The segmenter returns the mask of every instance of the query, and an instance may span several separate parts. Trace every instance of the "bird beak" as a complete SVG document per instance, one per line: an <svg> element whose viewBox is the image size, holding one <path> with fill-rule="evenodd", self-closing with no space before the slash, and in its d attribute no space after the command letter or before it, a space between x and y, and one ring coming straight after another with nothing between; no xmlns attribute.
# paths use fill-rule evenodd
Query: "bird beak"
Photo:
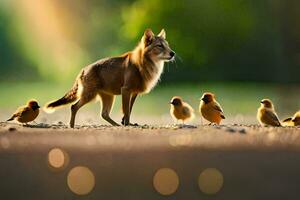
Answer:
<svg viewBox="0 0 300 200"><path fill-rule="evenodd" d="M292 122L296 122L296 119L292 119Z"/></svg>
<svg viewBox="0 0 300 200"><path fill-rule="evenodd" d="M174 104L171 102L169 102L169 104Z"/></svg>
<svg viewBox="0 0 300 200"><path fill-rule="evenodd" d="M40 108L39 104L37 107L38 108Z"/></svg>
<svg viewBox="0 0 300 200"><path fill-rule="evenodd" d="M263 101L259 102L262 104L263 104Z"/></svg>

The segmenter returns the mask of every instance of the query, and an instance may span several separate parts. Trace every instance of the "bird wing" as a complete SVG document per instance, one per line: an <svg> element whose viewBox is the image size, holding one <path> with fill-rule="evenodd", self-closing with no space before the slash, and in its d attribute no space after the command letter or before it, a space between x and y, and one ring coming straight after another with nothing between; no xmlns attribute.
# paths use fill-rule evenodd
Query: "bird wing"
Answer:
<svg viewBox="0 0 300 200"><path fill-rule="evenodd" d="M266 118L271 121L275 122L276 125L281 125L277 116L276 113L272 112L274 111L266 110L265 113Z"/></svg>
<svg viewBox="0 0 300 200"><path fill-rule="evenodd" d="M190 111L188 107L183 107L182 110L183 115L189 115L190 113Z"/></svg>
<svg viewBox="0 0 300 200"><path fill-rule="evenodd" d="M21 108L20 106L12 116L11 118L6 121L9 121L16 119L14 118L20 117L24 114L29 111L29 108L26 106L22 106Z"/></svg>
<svg viewBox="0 0 300 200"><path fill-rule="evenodd" d="M14 116L16 117L19 117L25 114L30 111L30 108L26 106L22 107L18 108L19 109L15 112Z"/></svg>
<svg viewBox="0 0 300 200"><path fill-rule="evenodd" d="M215 102L214 109L220 112L222 118L225 119L225 117L223 111L223 110L218 102Z"/></svg>
<svg viewBox="0 0 300 200"><path fill-rule="evenodd" d="M220 104L216 102L214 106L214 109L222 113L223 113L223 109L221 108Z"/></svg>

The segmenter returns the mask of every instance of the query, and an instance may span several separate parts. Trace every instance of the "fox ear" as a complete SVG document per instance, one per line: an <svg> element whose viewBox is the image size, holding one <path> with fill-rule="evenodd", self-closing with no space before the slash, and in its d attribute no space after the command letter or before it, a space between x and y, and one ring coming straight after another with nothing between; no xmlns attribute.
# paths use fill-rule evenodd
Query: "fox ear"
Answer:
<svg viewBox="0 0 300 200"><path fill-rule="evenodd" d="M154 36L154 34L151 29L146 29L145 31L142 39L145 45L146 46L150 45L152 43Z"/></svg>
<svg viewBox="0 0 300 200"><path fill-rule="evenodd" d="M164 38L162 39L166 39L166 33L164 29L162 29L158 35L158 36Z"/></svg>

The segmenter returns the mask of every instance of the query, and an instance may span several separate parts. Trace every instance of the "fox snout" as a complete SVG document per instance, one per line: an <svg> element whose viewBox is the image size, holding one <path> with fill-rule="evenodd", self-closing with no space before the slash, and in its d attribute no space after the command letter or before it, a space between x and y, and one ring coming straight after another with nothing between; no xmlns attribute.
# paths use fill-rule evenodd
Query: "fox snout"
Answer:
<svg viewBox="0 0 300 200"><path fill-rule="evenodd" d="M170 60L174 58L176 54L174 51L171 51L170 54Z"/></svg>
<svg viewBox="0 0 300 200"><path fill-rule="evenodd" d="M163 57L166 58L163 60L168 61L172 61L175 57L176 53L172 50L170 49L168 52L167 51Z"/></svg>

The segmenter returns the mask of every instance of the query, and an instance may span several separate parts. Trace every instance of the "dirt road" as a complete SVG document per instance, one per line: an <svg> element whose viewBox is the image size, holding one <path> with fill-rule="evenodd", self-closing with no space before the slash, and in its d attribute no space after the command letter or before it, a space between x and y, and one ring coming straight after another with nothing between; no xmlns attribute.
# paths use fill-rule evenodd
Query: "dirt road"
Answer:
<svg viewBox="0 0 300 200"><path fill-rule="evenodd" d="M289 199L296 199L299 195L300 171L300 128L274 128L254 126L244 126L240 125L184 127L176 126L150 126L128 127L93 126L82 126L71 130L61 123L53 125L39 124L32 127L23 127L13 124L1 123L0 128L0 199L50 199L167 199ZM159 176L158 170L167 168L175 172L154 181L154 177ZM75 171L79 165L88 169L89 173ZM53 154L53 149L60 150L63 154ZM209 169L215 169L209 176ZM94 179L85 179L85 175ZM64 164L59 168L60 161ZM215 171L219 173L217 177Z"/></svg>

